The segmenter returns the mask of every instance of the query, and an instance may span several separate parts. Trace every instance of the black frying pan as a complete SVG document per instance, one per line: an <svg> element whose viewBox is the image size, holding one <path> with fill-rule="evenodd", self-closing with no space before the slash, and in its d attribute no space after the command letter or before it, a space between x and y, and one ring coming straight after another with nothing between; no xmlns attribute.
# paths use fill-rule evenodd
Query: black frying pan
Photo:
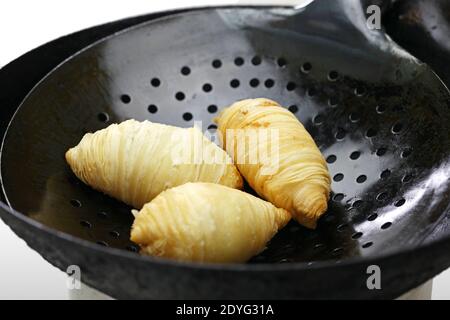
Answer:
<svg viewBox="0 0 450 320"><path fill-rule="evenodd" d="M395 297L428 279L449 265L448 209L449 107L448 91L431 70L395 45L381 31L367 31L361 5L357 2L321 0L312 4L303 13L287 8L212 8L173 14L137 25L90 46L67 60L41 81L24 100L9 126L3 143L1 170L6 200L15 211L3 205L2 217L32 246L61 269L73 263L81 266L85 282L117 298L269 298L336 298ZM84 133L130 117L186 126L192 125L192 120L203 120L208 127L217 110L239 98L265 96L279 101L296 113L316 140L327 158L334 181L331 208L314 232L292 223L273 240L266 251L245 265L199 265L138 256L128 238L131 219L128 207L92 190L76 180L64 162L63 154L68 147L76 144ZM368 291L366 267L375 263L382 268L382 291Z"/></svg>

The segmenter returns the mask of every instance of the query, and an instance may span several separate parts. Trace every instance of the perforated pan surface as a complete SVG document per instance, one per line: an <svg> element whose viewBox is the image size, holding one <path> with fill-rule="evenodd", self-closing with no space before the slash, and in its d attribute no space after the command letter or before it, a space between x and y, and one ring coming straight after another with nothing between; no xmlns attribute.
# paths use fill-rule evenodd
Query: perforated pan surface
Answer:
<svg viewBox="0 0 450 320"><path fill-rule="evenodd" d="M326 157L333 180L333 192L328 211L314 232L292 223L277 235L263 253L253 259L250 263L279 262L311 262L332 259L338 261L357 256L370 256L417 245L447 231L446 209L449 203L449 173L450 133L449 96L445 87L428 67L418 62L387 39L382 32L374 31L364 37L355 25L337 23L333 29L316 22L321 20L321 14L312 6L298 15L292 9L210 9L172 16L144 24L103 40L69 59L40 82L25 100L11 122L3 143L1 169L4 192L10 205L15 209L55 229L96 243L135 252L137 247L128 240L132 217L129 207L85 186L71 172L64 159L64 151L78 143L84 134L130 118L153 121L186 127L202 120L204 130L215 131L212 120L222 108L239 99L265 97L278 101L295 113L311 134Z"/></svg>

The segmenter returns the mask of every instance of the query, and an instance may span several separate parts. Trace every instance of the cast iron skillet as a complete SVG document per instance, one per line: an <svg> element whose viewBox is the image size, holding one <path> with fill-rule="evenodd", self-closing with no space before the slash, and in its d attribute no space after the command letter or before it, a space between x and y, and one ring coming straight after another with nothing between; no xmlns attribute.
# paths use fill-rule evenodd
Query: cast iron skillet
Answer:
<svg viewBox="0 0 450 320"><path fill-rule="evenodd" d="M36 86L20 107L9 127L2 150L2 176L4 190L9 204L25 216L3 205L2 217L33 247L61 269L71 264L79 264L83 271L83 281L117 298L347 298L392 298L423 282L448 266L450 259L444 255L449 248L448 229L448 91L433 73L377 31L368 31L362 23L362 8L357 4L317 1L303 12L296 13L286 8L234 8L197 10L148 22L107 38L67 60ZM127 207L91 190L77 181L67 168L63 159L64 150L79 140L83 133L131 117L188 126L197 118L209 123L216 110L237 99L252 96L268 96L290 107L306 125L326 155L335 180L330 211L320 223L316 233L306 230L293 223L275 238L264 253L245 265L203 265L175 262L139 256L122 249L135 247L127 240L131 218ZM380 265L382 272L382 291L368 290L366 268L372 264ZM105 248L92 242L111 246Z"/></svg>

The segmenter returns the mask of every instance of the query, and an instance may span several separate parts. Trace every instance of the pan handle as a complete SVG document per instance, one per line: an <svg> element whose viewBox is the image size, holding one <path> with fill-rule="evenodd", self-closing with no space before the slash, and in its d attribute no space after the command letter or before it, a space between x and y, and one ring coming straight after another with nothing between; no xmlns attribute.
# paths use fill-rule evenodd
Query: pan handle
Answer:
<svg viewBox="0 0 450 320"><path fill-rule="evenodd" d="M275 6L284 6L291 7L299 12L307 11L314 12L314 16L320 17L325 24L331 21L341 20L347 24L354 25L364 33L369 21L375 19L379 21L376 28L379 32L382 28L381 23L382 17L389 11L396 0L235 0L233 4L242 5ZM373 17L377 14L377 18ZM384 34L384 29L382 33Z"/></svg>
<svg viewBox="0 0 450 320"><path fill-rule="evenodd" d="M419 61L391 40L385 31L383 24L383 16L389 13L392 5L396 0L315 0L311 1L293 0L237 0L233 2L243 5L255 4L264 5L286 5L290 4L292 9L281 10L275 9L259 13L255 19L246 18L245 12L240 16L233 12L224 16L228 23L233 24L250 26L263 30L277 36L282 36L287 33L297 36L300 42L303 37L315 38L315 50L319 52L322 48L328 48L330 44L334 44L334 57L351 55L355 58L353 64L366 60L365 69L355 71L353 77L362 79L369 74L375 74L384 81L397 81L397 74L403 74L403 80L407 81L424 68ZM387 61L384 65L390 64L389 70L380 70L378 65L382 64L383 59ZM412 64L417 68L417 72L411 72ZM349 61L343 58L340 63L344 65ZM399 57L395 61L391 58L393 54ZM358 69L351 65L347 65L348 69ZM367 64L371 66L370 73L367 69ZM298 4L292 7L293 3Z"/></svg>
<svg viewBox="0 0 450 320"><path fill-rule="evenodd" d="M379 36L384 37L385 33L382 24L382 17L391 9L392 5L396 0L234 0L233 3L237 5L278 6L285 6L293 8L289 14L295 15L300 14L297 20L299 24L306 18L311 18L311 23L316 24L322 22L324 31L327 33L327 27L340 28L347 29L346 32L354 33L355 37L360 36L370 38ZM367 33L368 29L372 30L372 34Z"/></svg>

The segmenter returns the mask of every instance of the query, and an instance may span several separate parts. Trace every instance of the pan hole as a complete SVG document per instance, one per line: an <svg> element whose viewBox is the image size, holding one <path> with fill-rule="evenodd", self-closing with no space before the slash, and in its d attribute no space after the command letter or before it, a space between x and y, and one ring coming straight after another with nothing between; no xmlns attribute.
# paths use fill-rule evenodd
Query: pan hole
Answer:
<svg viewBox="0 0 450 320"><path fill-rule="evenodd" d="M301 72L305 73L305 74L309 73L312 69L312 64L308 62L307 62L303 64L301 68Z"/></svg>
<svg viewBox="0 0 450 320"><path fill-rule="evenodd" d="M339 102L339 100L335 97L331 97L330 99L329 97L328 104L329 106L333 108L338 106Z"/></svg>
<svg viewBox="0 0 450 320"><path fill-rule="evenodd" d="M407 183L411 181L413 177L411 174L409 174L405 175L402 179L402 182L405 183Z"/></svg>
<svg viewBox="0 0 450 320"><path fill-rule="evenodd" d="M406 200L402 198L403 199L400 199L393 204L397 207L400 207L404 205L406 201Z"/></svg>
<svg viewBox="0 0 450 320"><path fill-rule="evenodd" d="M360 121L360 117L358 113L351 113L349 116L350 121L354 123L356 123L356 122Z"/></svg>
<svg viewBox="0 0 450 320"><path fill-rule="evenodd" d="M324 121L324 116L319 114L320 115L315 116L314 121L313 119L314 124L319 125L321 125Z"/></svg>
<svg viewBox="0 0 450 320"><path fill-rule="evenodd" d="M101 212L97 213L97 216L102 219L106 219L108 216L109 215L105 212Z"/></svg>
<svg viewBox="0 0 450 320"><path fill-rule="evenodd" d="M356 96L360 97L364 95L366 91L365 90L363 87L359 86L355 88L354 93Z"/></svg>
<svg viewBox="0 0 450 320"><path fill-rule="evenodd" d="M366 133L366 137L371 138L375 136L376 136L377 132L374 128L369 128Z"/></svg>
<svg viewBox="0 0 450 320"><path fill-rule="evenodd" d="M353 202L352 207L355 208L360 208L362 206L363 202L362 200L357 200Z"/></svg>
<svg viewBox="0 0 450 320"><path fill-rule="evenodd" d="M346 135L346 131L344 129L340 128L338 128L338 129L335 136L337 140L342 140L344 139Z"/></svg>
<svg viewBox="0 0 450 320"><path fill-rule="evenodd" d="M399 134L402 130L403 129L403 125L400 123L396 123L392 128L392 132L395 134Z"/></svg>
<svg viewBox="0 0 450 320"><path fill-rule="evenodd" d="M284 67L288 64L287 63L286 59L282 58L279 58L277 61L278 66L280 67Z"/></svg>
<svg viewBox="0 0 450 320"><path fill-rule="evenodd" d="M260 82L258 79L254 78L252 79L251 79L249 83L251 87L255 88L259 86Z"/></svg>
<svg viewBox="0 0 450 320"><path fill-rule="evenodd" d="M125 94L124 94L120 96L121 101L125 104L129 104L131 101L131 97L129 95Z"/></svg>
<svg viewBox="0 0 450 320"><path fill-rule="evenodd" d="M333 180L337 182L339 182L343 180L344 176L342 173L337 173L339 174L334 175Z"/></svg>
<svg viewBox="0 0 450 320"><path fill-rule="evenodd" d="M264 84L265 84L265 87L268 88L272 88L274 86L275 82L273 79L267 79Z"/></svg>
<svg viewBox="0 0 450 320"><path fill-rule="evenodd" d="M89 221L83 220L81 222L80 220L80 225L83 227L87 228L91 228L92 226L92 225Z"/></svg>
<svg viewBox="0 0 450 320"><path fill-rule="evenodd" d="M287 91L292 91L296 89L296 84L293 82L289 82L286 87Z"/></svg>
<svg viewBox="0 0 450 320"><path fill-rule="evenodd" d="M185 94L182 92L178 92L175 94L175 98L179 101L183 101L185 98Z"/></svg>
<svg viewBox="0 0 450 320"><path fill-rule="evenodd" d="M254 56L251 61L253 65L258 66L256 65L260 65L262 61L260 57L258 56Z"/></svg>
<svg viewBox="0 0 450 320"><path fill-rule="evenodd" d="M387 192L382 192L378 194L376 198L378 201L382 201L386 200L388 196Z"/></svg>
<svg viewBox="0 0 450 320"><path fill-rule="evenodd" d="M213 89L212 85L208 83L207 83L205 84L204 84L202 88L204 92L208 93L212 91Z"/></svg>
<svg viewBox="0 0 450 320"><path fill-rule="evenodd" d="M360 156L361 153L359 151L355 151L351 153L350 158L350 159L355 160L357 160Z"/></svg>
<svg viewBox="0 0 450 320"><path fill-rule="evenodd" d="M348 215L353 216L355 216L358 212L358 210L351 205L348 204L348 200L346 205L345 203L343 210L344 208L348 213Z"/></svg>
<svg viewBox="0 0 450 320"><path fill-rule="evenodd" d="M137 252L139 251L138 247L137 247L133 245L130 245L126 247L126 250L133 252Z"/></svg>
<svg viewBox="0 0 450 320"><path fill-rule="evenodd" d="M244 63L244 59L242 57L239 57L235 58L234 62L236 66L242 66Z"/></svg>
<svg viewBox="0 0 450 320"><path fill-rule="evenodd" d="M107 243L104 241L97 241L96 243L102 246L108 247L109 246L108 243Z"/></svg>
<svg viewBox="0 0 450 320"><path fill-rule="evenodd" d="M74 207L78 208L82 206L81 202L80 201L76 199L72 199L71 201L70 199L70 204Z"/></svg>
<svg viewBox="0 0 450 320"><path fill-rule="evenodd" d="M334 155L331 155L327 157L326 162L330 164L334 163L337 159L338 158Z"/></svg>
<svg viewBox="0 0 450 320"><path fill-rule="evenodd" d="M103 112L102 112L98 114L97 117L99 121L105 123L109 121L109 115L107 113Z"/></svg>
<svg viewBox="0 0 450 320"><path fill-rule="evenodd" d="M191 121L193 117L193 115L191 113L187 112L182 115L184 116L182 116L185 121Z"/></svg>
<svg viewBox="0 0 450 320"><path fill-rule="evenodd" d="M408 148L409 149L405 149L401 154L401 157L404 158L406 158L410 156L412 152L412 149Z"/></svg>
<svg viewBox="0 0 450 320"><path fill-rule="evenodd" d="M156 78L152 78L154 79L151 79L151 85L154 87L158 87L162 84L161 83L160 79Z"/></svg>
<svg viewBox="0 0 450 320"><path fill-rule="evenodd" d="M207 109L209 113L216 113L218 109L219 108L215 105L209 105Z"/></svg>
<svg viewBox="0 0 450 320"><path fill-rule="evenodd" d="M359 183L363 183L367 180L367 176L365 175L361 175L359 176L358 176L356 180L358 184Z"/></svg>
<svg viewBox="0 0 450 320"><path fill-rule="evenodd" d="M112 238L118 238L120 237L120 233L116 231L110 231L109 234Z"/></svg>
<svg viewBox="0 0 450 320"><path fill-rule="evenodd" d="M149 105L147 109L148 109L148 112L153 114L156 113L157 113L158 109L156 105L152 104L150 105Z"/></svg>
<svg viewBox="0 0 450 320"><path fill-rule="evenodd" d="M343 200L344 198L344 194L340 193L337 194L336 193L333 197L333 200L337 202L339 202Z"/></svg>
<svg viewBox="0 0 450 320"><path fill-rule="evenodd" d="M213 68L217 69L221 68L222 64L221 60L215 59L217 60L213 60L212 64Z"/></svg>
<svg viewBox="0 0 450 320"><path fill-rule="evenodd" d="M392 223L391 222L387 222L385 223L381 226L381 230L382 228L384 230L389 228L390 226L391 228Z"/></svg>
<svg viewBox="0 0 450 320"><path fill-rule="evenodd" d="M298 112L298 107L296 105L292 105L290 106L289 106L288 110L293 113L294 113L294 114Z"/></svg>
<svg viewBox="0 0 450 320"><path fill-rule="evenodd" d="M389 177L391 173L392 172L388 169L387 169L383 171L380 176L382 179L385 179Z"/></svg>
<svg viewBox="0 0 450 320"><path fill-rule="evenodd" d="M217 125L213 124L210 124L207 129L210 130L217 130Z"/></svg>
<svg viewBox="0 0 450 320"><path fill-rule="evenodd" d="M337 71L330 71L330 73L328 75L328 80L331 81L336 81L338 79L339 75Z"/></svg>
<svg viewBox="0 0 450 320"><path fill-rule="evenodd" d="M352 235L351 237L353 237L351 238L355 240L361 238L363 234L362 232L357 232L353 234Z"/></svg>
<svg viewBox="0 0 450 320"><path fill-rule="evenodd" d="M181 73L182 75L186 76L190 74L191 73L191 69L189 67L185 66L183 68L182 66Z"/></svg>
<svg viewBox="0 0 450 320"><path fill-rule="evenodd" d="M233 79L232 81L231 79L230 86L233 88L238 88L240 85L240 81L237 79Z"/></svg>
<svg viewBox="0 0 450 320"><path fill-rule="evenodd" d="M373 221L379 216L375 213L374 213L370 215L369 215L367 219L369 221Z"/></svg>
<svg viewBox="0 0 450 320"><path fill-rule="evenodd" d="M380 148L376 151L376 155L381 157L382 156L386 154L387 150L386 148L382 147Z"/></svg>
<svg viewBox="0 0 450 320"><path fill-rule="evenodd" d="M332 252L332 255L336 256L342 254L343 250L343 248L337 247L339 248L335 248Z"/></svg>
<svg viewBox="0 0 450 320"><path fill-rule="evenodd" d="M376 105L376 112L380 114L384 113L386 111L386 107L382 105L378 105L377 107Z"/></svg>
<svg viewBox="0 0 450 320"><path fill-rule="evenodd" d="M337 227L337 231L340 232L344 231L346 228L347 230L348 224L342 224Z"/></svg>
<svg viewBox="0 0 450 320"><path fill-rule="evenodd" d="M373 244L373 242L367 242L363 244L362 247L363 248L368 248L372 246Z"/></svg>

